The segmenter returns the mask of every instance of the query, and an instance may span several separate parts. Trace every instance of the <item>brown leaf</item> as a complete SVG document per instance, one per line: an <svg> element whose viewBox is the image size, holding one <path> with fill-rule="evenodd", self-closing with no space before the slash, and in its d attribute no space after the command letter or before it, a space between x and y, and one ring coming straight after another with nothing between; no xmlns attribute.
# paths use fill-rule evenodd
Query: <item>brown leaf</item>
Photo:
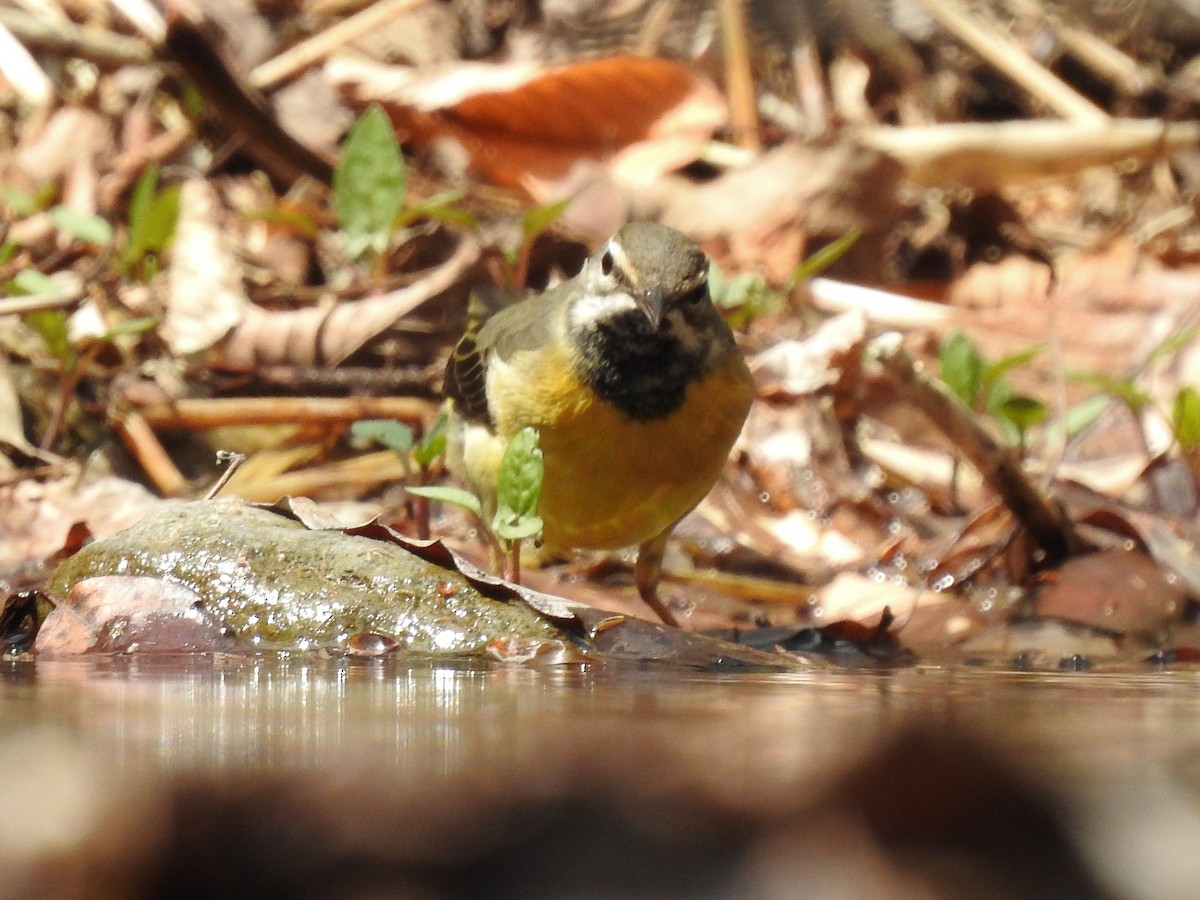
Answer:
<svg viewBox="0 0 1200 900"><path fill-rule="evenodd" d="M190 178L181 185L179 213L170 266L167 273L168 295L162 334L174 354L185 355L207 349L220 340L243 320L249 301L243 286L243 273L229 233L224 227L220 202L211 184L200 178Z"/></svg>
<svg viewBox="0 0 1200 900"><path fill-rule="evenodd" d="M72 587L65 601L51 612L41 627L35 645L37 653L49 655L74 655L83 653L235 651L238 647L236 640L202 607L199 596L186 587L163 579L143 576L98 576L81 581Z"/></svg>
<svg viewBox="0 0 1200 900"><path fill-rule="evenodd" d="M620 181L644 182L691 161L726 117L725 104L715 87L683 65L661 59L616 57L545 70L524 66L461 66L433 80L407 84L387 98L366 85L361 74L342 73L343 83L353 82L361 100L382 99L398 129L410 140L427 147L447 137L465 147L474 167L495 183L523 189L540 202L562 196L556 187L580 160L606 161Z"/></svg>
<svg viewBox="0 0 1200 900"><path fill-rule="evenodd" d="M1085 624L1111 633L1153 635L1179 616L1185 600L1184 591L1154 560L1139 551L1108 550L1071 559L1049 576L1036 595L1035 607L1039 616Z"/></svg>
<svg viewBox="0 0 1200 900"><path fill-rule="evenodd" d="M308 365L320 362L335 364L355 352L368 341L429 300L452 287L478 258L480 250L477 242L465 238L451 257L439 267L428 272L418 281L401 289L328 308L316 307L297 310L269 311L256 306L249 307L242 321L232 333L223 348L225 362L235 366L251 366L257 363Z"/></svg>

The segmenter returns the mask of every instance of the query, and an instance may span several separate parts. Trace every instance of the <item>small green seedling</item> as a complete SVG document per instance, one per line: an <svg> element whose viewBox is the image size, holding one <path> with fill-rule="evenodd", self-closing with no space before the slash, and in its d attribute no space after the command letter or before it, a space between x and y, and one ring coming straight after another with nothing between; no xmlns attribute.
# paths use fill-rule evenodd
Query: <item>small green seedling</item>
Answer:
<svg viewBox="0 0 1200 900"><path fill-rule="evenodd" d="M1185 455L1195 455L1200 449L1200 391L1189 385L1181 388L1174 398L1171 420L1175 437Z"/></svg>
<svg viewBox="0 0 1200 900"><path fill-rule="evenodd" d="M500 466L497 489L496 510L487 528L496 541L496 548L505 560L505 576L509 581L519 582L519 555L521 541L538 536L544 524L537 513L544 477L544 461L536 429L526 427L516 434L506 448ZM484 513L480 499L469 491L452 486L438 485L408 488L408 492L413 495L460 506L482 518Z"/></svg>
<svg viewBox="0 0 1200 900"><path fill-rule="evenodd" d="M734 328L746 328L755 318L778 311L783 303L781 294L769 286L761 276L749 273L742 273L730 278L717 263L711 261L709 273L709 290L714 304L723 311L730 326Z"/></svg>
<svg viewBox="0 0 1200 900"><path fill-rule="evenodd" d="M112 228L108 221L99 215L81 213L62 205L55 205L49 211L49 215L59 231L74 240L102 247L110 245L113 238Z"/></svg>
<svg viewBox="0 0 1200 900"><path fill-rule="evenodd" d="M414 434L411 427L398 421L389 419L356 420L350 427L350 432L353 437L364 442L376 443L406 458L414 447Z"/></svg>
<svg viewBox="0 0 1200 900"><path fill-rule="evenodd" d="M504 251L504 264L508 285L522 289L526 285L530 260L534 244L539 236L551 228L569 206L572 199L568 198L532 208L526 212L522 218L522 242L517 248Z"/></svg>
<svg viewBox="0 0 1200 900"><path fill-rule="evenodd" d="M169 247L174 239L178 219L180 190L178 184L159 189L159 166L151 163L145 169L134 187L129 206L127 240L117 265L124 274L148 280L159 270L162 255Z"/></svg>
<svg viewBox="0 0 1200 900"><path fill-rule="evenodd" d="M803 281L814 277L840 259L857 241L861 235L861 229L852 228L843 235L805 258L791 274L784 288L789 293Z"/></svg>
<svg viewBox="0 0 1200 900"><path fill-rule="evenodd" d="M1009 444L1025 450L1030 430L1045 420L1048 413L1046 406L1038 399L1017 393L1006 376L1011 371L1030 362L1044 351L1044 345L1039 345L1011 354L991 363L983 357L963 331L955 330L944 339L939 350L940 377L949 389L973 412L990 416L996 422Z"/></svg>
<svg viewBox="0 0 1200 900"><path fill-rule="evenodd" d="M1087 384L1100 392L1100 396L1087 399L1076 408L1083 408L1091 414L1081 422L1080 429L1091 423L1106 407L1107 398L1114 398L1124 405L1135 423L1142 450L1148 460L1153 455L1145 428L1144 414L1151 409L1168 421L1200 494L1200 456L1191 443L1195 424L1193 402L1194 389L1186 386L1180 389L1175 398L1169 415L1157 407L1151 395L1136 383L1136 374L1118 377L1098 372L1074 372L1069 375L1073 380ZM1188 328L1166 338L1149 355L1143 369L1150 369L1192 342L1197 334L1197 328ZM1158 481L1149 479L1149 488L1160 506L1163 499L1158 493Z"/></svg>
<svg viewBox="0 0 1200 900"><path fill-rule="evenodd" d="M365 110L352 127L343 143L340 157L333 176L332 204L346 253L354 260L370 255L379 264L384 259L397 232L417 219L426 219L475 228L478 224L474 215L458 205L465 195L465 191L458 189L441 192L419 203L409 205L406 200L407 166L393 127L386 113L377 103Z"/></svg>
<svg viewBox="0 0 1200 900"><path fill-rule="evenodd" d="M841 258L862 233L857 229L852 229L844 235L805 258L792 272L780 290L772 289L760 275L744 272L730 278L716 262L710 263L709 288L714 304L724 311L725 318L733 328L745 328L758 317L775 313L783 306L785 296L789 295L804 281L815 276Z"/></svg>
<svg viewBox="0 0 1200 900"><path fill-rule="evenodd" d="M541 532L543 523L537 513L544 477L544 463L537 430L527 427L516 434L507 446L500 465L497 494L497 509L492 522L492 530L501 540L513 542L533 537Z"/></svg>
<svg viewBox="0 0 1200 900"><path fill-rule="evenodd" d="M407 176L404 160L395 132L384 110L374 103L356 121L343 143L341 154L333 175L332 200L346 251L350 257L357 259L370 252L378 257L386 254L397 220L404 208Z"/></svg>

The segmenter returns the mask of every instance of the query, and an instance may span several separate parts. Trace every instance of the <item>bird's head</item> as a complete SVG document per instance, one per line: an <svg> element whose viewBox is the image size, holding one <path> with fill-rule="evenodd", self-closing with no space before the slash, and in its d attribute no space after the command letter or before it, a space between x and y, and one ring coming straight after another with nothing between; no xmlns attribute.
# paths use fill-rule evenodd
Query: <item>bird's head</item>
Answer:
<svg viewBox="0 0 1200 900"><path fill-rule="evenodd" d="M628 316L632 313L640 314L655 331L671 310L709 301L708 283L709 261L697 245L685 235L669 227L649 222L634 222L624 226L586 261L578 277L579 289L571 304L570 323L573 328L583 328Z"/></svg>

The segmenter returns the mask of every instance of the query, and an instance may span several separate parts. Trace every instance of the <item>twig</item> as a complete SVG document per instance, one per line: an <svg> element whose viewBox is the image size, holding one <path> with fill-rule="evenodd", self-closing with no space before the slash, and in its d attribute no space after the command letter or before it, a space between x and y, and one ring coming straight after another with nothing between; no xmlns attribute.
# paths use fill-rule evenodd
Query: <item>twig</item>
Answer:
<svg viewBox="0 0 1200 900"><path fill-rule="evenodd" d="M147 0L109 0L110 4L149 41L156 46L164 40L166 29L162 16L156 7Z"/></svg>
<svg viewBox="0 0 1200 900"><path fill-rule="evenodd" d="M860 312L874 324L892 328L920 329L944 327L953 319L953 312L944 304L928 302L883 290L820 277L810 279L804 286L815 307L831 313Z"/></svg>
<svg viewBox="0 0 1200 900"><path fill-rule="evenodd" d="M410 422L425 422L433 409L431 401L407 397L343 398L270 397L256 398L185 399L172 402L155 402L136 409L151 427L201 430L230 425L275 424L306 424L317 423L325 425L348 423L363 419L393 419Z"/></svg>
<svg viewBox="0 0 1200 900"><path fill-rule="evenodd" d="M829 99L814 33L810 28L792 50L791 63L797 88L798 104L803 116L801 133L807 137L815 137L826 133L830 127Z"/></svg>
<svg viewBox="0 0 1200 900"><path fill-rule="evenodd" d="M1007 7L1013 15L1032 18L1044 24L1053 31L1060 44L1086 67L1124 92L1136 94L1146 90L1159 79L1149 69L1092 33L1064 22L1056 15L1049 12L1036 0L1005 0Z"/></svg>
<svg viewBox="0 0 1200 900"><path fill-rule="evenodd" d="M207 492L204 499L210 500L217 496L223 488L227 485L234 474L246 461L246 455L239 452L222 450L217 452L217 460L218 464L224 465L224 470Z"/></svg>
<svg viewBox="0 0 1200 900"><path fill-rule="evenodd" d="M744 0L718 0L724 52L726 89L729 95L731 123L735 139L741 146L756 149L761 146L755 91L751 69Z"/></svg>
<svg viewBox="0 0 1200 900"><path fill-rule="evenodd" d="M66 308L74 305L83 299L84 294L81 286L73 286L46 293L17 297L0 298L0 316L15 315L23 315L27 313Z"/></svg>
<svg viewBox="0 0 1200 900"><path fill-rule="evenodd" d="M4 23L0 20L0 77L7 81L24 101L35 107L43 107L49 104L54 95L54 87L52 82L22 43L14 35Z"/></svg>
<svg viewBox="0 0 1200 900"><path fill-rule="evenodd" d="M243 468L231 491L243 499L270 502L284 496L319 496L361 494L370 486L403 483L406 479L405 467L401 459L394 451L388 450L354 457L327 464L309 465L293 470L267 474Z"/></svg>
<svg viewBox="0 0 1200 900"><path fill-rule="evenodd" d="M1027 120L991 123L959 123L902 128L878 127L857 130L859 141L896 159L908 169L909 177L920 183L940 185L955 181L975 188L1000 187L1056 175L1072 174L1091 166L1115 163L1125 159L1157 159L1200 143L1200 122L1167 122L1155 119L1108 119L1104 121L1083 121Z"/></svg>
<svg viewBox="0 0 1200 900"><path fill-rule="evenodd" d="M118 436L129 452L138 463L158 492L164 496L182 496L188 491L189 483L176 466L148 423L136 412L126 412L114 420Z"/></svg>
<svg viewBox="0 0 1200 900"><path fill-rule="evenodd" d="M903 348L899 333L889 333L874 339L868 347L869 357L878 363L886 374L901 390L904 398L922 411L929 419L975 467L989 487L997 493L1017 520L1029 533L1051 563L1068 557L1075 542L1071 524L1062 509L1027 478L1014 456L997 442L945 386L923 375Z"/></svg>
<svg viewBox="0 0 1200 900"><path fill-rule="evenodd" d="M642 24L634 50L636 55L646 57L654 55L658 50L662 40L668 29L678 9L679 0L661 0L652 5Z"/></svg>
<svg viewBox="0 0 1200 900"><path fill-rule="evenodd" d="M1028 55L1014 40L989 23L981 20L963 8L954 0L920 0L921 4L948 30L1014 82L1048 107L1066 118L1090 121L1102 121L1108 118L1103 110L1071 88Z"/></svg>
<svg viewBox="0 0 1200 900"><path fill-rule="evenodd" d="M330 27L256 67L249 75L249 83L257 89L268 90L285 81L349 43L383 26L401 13L422 4L426 0L382 0Z"/></svg>
<svg viewBox="0 0 1200 900"><path fill-rule="evenodd" d="M82 58L98 64L122 65L147 63L153 59L151 48L143 41L98 28L77 25L69 20L50 22L18 10L0 8L0 25L26 44L55 52L62 55Z"/></svg>
<svg viewBox="0 0 1200 900"><path fill-rule="evenodd" d="M195 23L176 13L169 20L163 49L180 67L204 99L208 110L229 135L238 137L247 153L277 182L290 186L305 175L327 184L332 180L333 165L329 161L299 142L283 129L263 99L249 92L231 71Z"/></svg>

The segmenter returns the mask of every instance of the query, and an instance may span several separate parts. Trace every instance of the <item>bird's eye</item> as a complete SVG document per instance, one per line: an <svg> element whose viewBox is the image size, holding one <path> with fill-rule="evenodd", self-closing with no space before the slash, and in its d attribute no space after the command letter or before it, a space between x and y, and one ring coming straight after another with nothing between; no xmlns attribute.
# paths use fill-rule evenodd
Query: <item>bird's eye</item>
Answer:
<svg viewBox="0 0 1200 900"><path fill-rule="evenodd" d="M697 303L705 299L708 295L708 287L707 283L701 283L700 285L684 294L680 298L680 303L687 304Z"/></svg>
<svg viewBox="0 0 1200 900"><path fill-rule="evenodd" d="M614 265L614 259L610 251L606 250L603 254L600 261L603 274L608 276L612 272Z"/></svg>

